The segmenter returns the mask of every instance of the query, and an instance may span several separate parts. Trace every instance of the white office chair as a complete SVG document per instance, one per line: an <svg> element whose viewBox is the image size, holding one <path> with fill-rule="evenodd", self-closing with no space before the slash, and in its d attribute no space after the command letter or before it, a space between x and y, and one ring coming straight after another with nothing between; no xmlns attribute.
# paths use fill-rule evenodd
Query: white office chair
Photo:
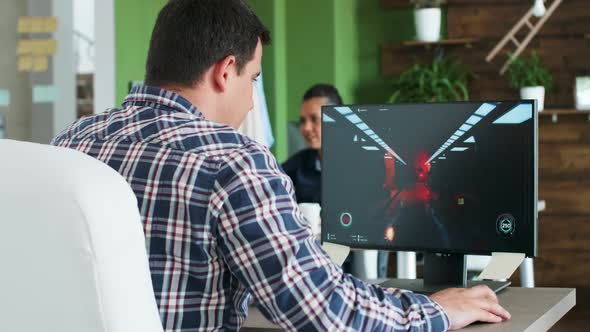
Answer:
<svg viewBox="0 0 590 332"><path fill-rule="evenodd" d="M0 141L0 331L58 331L63 332L94 331L122 332L135 331L159 332L163 330L154 297L145 246L145 242L135 196L126 181L111 168L92 158L76 151L44 145L5 140Z"/></svg>

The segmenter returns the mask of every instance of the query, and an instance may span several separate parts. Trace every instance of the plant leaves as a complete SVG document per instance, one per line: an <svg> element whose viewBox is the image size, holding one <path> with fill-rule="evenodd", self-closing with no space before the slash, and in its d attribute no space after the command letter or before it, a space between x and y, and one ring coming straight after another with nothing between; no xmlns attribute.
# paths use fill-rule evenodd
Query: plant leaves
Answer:
<svg viewBox="0 0 590 332"><path fill-rule="evenodd" d="M392 88L393 92L389 99L390 103L419 102L442 101L454 101L467 100L469 96L468 89L468 78L475 77L467 72L459 61L446 58L441 59L435 59L432 63L424 65L415 65L408 70L400 74L397 78L393 80Z"/></svg>

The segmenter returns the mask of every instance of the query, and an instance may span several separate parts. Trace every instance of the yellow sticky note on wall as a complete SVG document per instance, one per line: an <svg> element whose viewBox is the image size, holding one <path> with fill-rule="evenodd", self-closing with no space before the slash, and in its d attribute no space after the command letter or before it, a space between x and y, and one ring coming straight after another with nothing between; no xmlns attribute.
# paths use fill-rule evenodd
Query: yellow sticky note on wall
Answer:
<svg viewBox="0 0 590 332"><path fill-rule="evenodd" d="M32 42L31 40L23 39L24 40L19 40L17 44L17 53L18 55L22 55L31 53L31 48Z"/></svg>
<svg viewBox="0 0 590 332"><path fill-rule="evenodd" d="M37 39L33 39L35 40L31 40L31 53L35 55L38 55L45 54L46 50L45 44L45 40Z"/></svg>
<svg viewBox="0 0 590 332"><path fill-rule="evenodd" d="M21 17L18 19L17 30L20 33L52 33L56 31L58 25L58 21L56 17Z"/></svg>
<svg viewBox="0 0 590 332"><path fill-rule="evenodd" d="M42 32L43 28L43 20L38 17L31 17L30 20L30 33L38 33Z"/></svg>
<svg viewBox="0 0 590 332"><path fill-rule="evenodd" d="M47 39L45 42L45 54L49 55L53 55L56 53L57 47L57 41L54 39Z"/></svg>
<svg viewBox="0 0 590 332"><path fill-rule="evenodd" d="M53 39L24 39L18 41L17 46L17 54L20 55L32 54L35 55L54 55L57 50L57 41Z"/></svg>
<svg viewBox="0 0 590 332"><path fill-rule="evenodd" d="M43 21L43 32L50 33L55 32L57 29L58 21L56 17L45 17Z"/></svg>
<svg viewBox="0 0 590 332"><path fill-rule="evenodd" d="M46 72L48 69L48 57L43 55L44 56L35 56L33 59L32 70L30 71L35 72Z"/></svg>
<svg viewBox="0 0 590 332"><path fill-rule="evenodd" d="M30 17L23 16L18 18L17 29L18 32L21 33L29 33L31 29L31 21Z"/></svg>
<svg viewBox="0 0 590 332"><path fill-rule="evenodd" d="M33 64L33 57L29 55L24 55L26 56L20 56L18 59L18 71L21 72L27 72L32 70Z"/></svg>

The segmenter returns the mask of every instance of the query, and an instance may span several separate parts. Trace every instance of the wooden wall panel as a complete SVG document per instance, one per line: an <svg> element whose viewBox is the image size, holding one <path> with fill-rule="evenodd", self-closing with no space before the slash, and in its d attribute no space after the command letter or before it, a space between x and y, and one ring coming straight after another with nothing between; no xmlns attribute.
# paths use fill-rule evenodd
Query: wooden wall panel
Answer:
<svg viewBox="0 0 590 332"><path fill-rule="evenodd" d="M448 29L448 38L459 38L471 36L477 36L481 38L496 38L501 36L520 19L533 4L532 0L448 0L447 3L449 24ZM544 36L567 35L582 35L588 33L588 11L590 11L590 2L586 0L564 0L554 16L546 23L539 35ZM409 0L380 0L381 8L388 9L407 8L411 7Z"/></svg>
<svg viewBox="0 0 590 332"><path fill-rule="evenodd" d="M517 21L533 2L518 0L450 0L448 6L448 28L449 38L477 38L471 49L460 46L445 46L444 51L447 55L458 58L465 64L466 68L478 77L470 82L471 100L495 99L518 99L518 91L510 89L507 77L499 74L507 55L499 54L492 63L487 63L484 58ZM528 46L527 53L537 49L542 60L554 77L554 88L546 93L546 108L574 108L573 88L576 72L590 68L590 39L584 37L590 30L590 0L565 0ZM382 45L382 73L387 76L394 76L409 68L416 63L426 63L432 61L437 48L427 50L421 47L411 47L399 45ZM505 51L515 51L513 45Z"/></svg>
<svg viewBox="0 0 590 332"><path fill-rule="evenodd" d="M588 145L582 144L569 144L541 144L539 151L539 171L542 175L541 181L546 181L575 180L584 181L589 178L590 162L590 155ZM586 203L590 206L590 200Z"/></svg>
<svg viewBox="0 0 590 332"><path fill-rule="evenodd" d="M572 287L576 288L583 287L590 287L590 278L587 277L590 272L590 266L586 262L590 262L590 252L587 250L573 249L575 250L540 250L538 259L535 259L535 279L537 285L545 287ZM583 305L587 307L588 299L579 299L578 305Z"/></svg>
<svg viewBox="0 0 590 332"><path fill-rule="evenodd" d="M537 286L548 287L575 287L578 294L576 307L555 326L551 331L582 331L587 329L587 318L590 313L590 263L590 191L590 123L584 114L578 115L560 116L557 123L552 123L549 117L541 117L539 131L539 197L546 201L547 210L539 214L538 235L538 255L535 259L535 280Z"/></svg>
<svg viewBox="0 0 590 332"><path fill-rule="evenodd" d="M547 37L547 38L534 38L526 50L536 50L542 59L545 66L555 75L564 70L575 70L588 66L590 69L590 39L583 39L576 37ZM498 56L498 61L495 60L491 63L486 62L485 58L499 40L478 40L471 47L457 46L445 46L445 52L452 56L459 57L466 67L474 69L477 73L488 73L498 77L499 69L498 65L502 64L503 57ZM436 48L427 49L417 46L410 47L397 44L385 44L382 48L382 54L386 59L395 59L399 68L392 67L393 63L387 62L382 63L383 73L387 75L397 74L408 67L402 67L414 63L413 58L421 61L430 61L435 54ZM570 81L567 86L572 86L574 81ZM414 57L410 60L406 57Z"/></svg>
<svg viewBox="0 0 590 332"><path fill-rule="evenodd" d="M470 36L476 36L480 38L489 38L493 39L501 37L525 14L532 5L532 1L507 0L502 2L496 1L449 1L448 16L448 38L456 38ZM586 0L564 0L552 16L545 24L538 35L543 37L548 36L563 36L576 35L581 38L588 31L588 20L590 9L590 2Z"/></svg>
<svg viewBox="0 0 590 332"><path fill-rule="evenodd" d="M418 47L410 47L394 44L386 44L381 46L381 56L382 74L386 76L392 76L397 75L410 68L417 63L426 63L432 59L432 52Z"/></svg>
<svg viewBox="0 0 590 332"><path fill-rule="evenodd" d="M546 200L547 208L545 213L548 215L569 216L590 216L590 180L586 179L548 180L543 179L544 174L540 172L539 195L540 198Z"/></svg>
<svg viewBox="0 0 590 332"><path fill-rule="evenodd" d="M539 139L539 144L583 144L587 149L590 144L590 125L585 114L581 114L579 115L570 115L566 117L560 117L558 123L552 123L549 118L540 118ZM541 145L541 152L544 151L543 146L545 145Z"/></svg>
<svg viewBox="0 0 590 332"><path fill-rule="evenodd" d="M547 67L551 69L561 70L565 69L570 70L574 70L590 66L590 39L583 39L579 37L570 37L564 36L562 37L550 37L534 39L531 44L532 48L536 49ZM588 25L587 29L590 30L590 8L589 11Z"/></svg>
<svg viewBox="0 0 590 332"><path fill-rule="evenodd" d="M539 242L543 244L540 248L540 258L545 259L541 254L553 251L559 251L576 250L583 251L586 249L584 245L590 238L590 218L586 216L565 218L562 216L550 215L546 215L542 213L539 218L539 229L538 238ZM588 267L590 270L590 263Z"/></svg>

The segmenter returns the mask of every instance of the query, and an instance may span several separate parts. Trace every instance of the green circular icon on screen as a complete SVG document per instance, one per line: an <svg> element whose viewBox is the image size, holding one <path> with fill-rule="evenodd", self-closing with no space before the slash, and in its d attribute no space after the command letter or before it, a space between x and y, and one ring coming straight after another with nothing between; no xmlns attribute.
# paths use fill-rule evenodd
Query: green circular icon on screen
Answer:
<svg viewBox="0 0 590 332"><path fill-rule="evenodd" d="M508 214L504 214L500 216L499 216L497 220L497 230L498 234L499 234L506 237L512 236L514 232L515 228L515 219L512 215Z"/></svg>
<svg viewBox="0 0 590 332"><path fill-rule="evenodd" d="M342 213L340 217L340 222L342 226L346 227L350 227L350 226L352 223L352 217L350 213L346 212L344 213Z"/></svg>

